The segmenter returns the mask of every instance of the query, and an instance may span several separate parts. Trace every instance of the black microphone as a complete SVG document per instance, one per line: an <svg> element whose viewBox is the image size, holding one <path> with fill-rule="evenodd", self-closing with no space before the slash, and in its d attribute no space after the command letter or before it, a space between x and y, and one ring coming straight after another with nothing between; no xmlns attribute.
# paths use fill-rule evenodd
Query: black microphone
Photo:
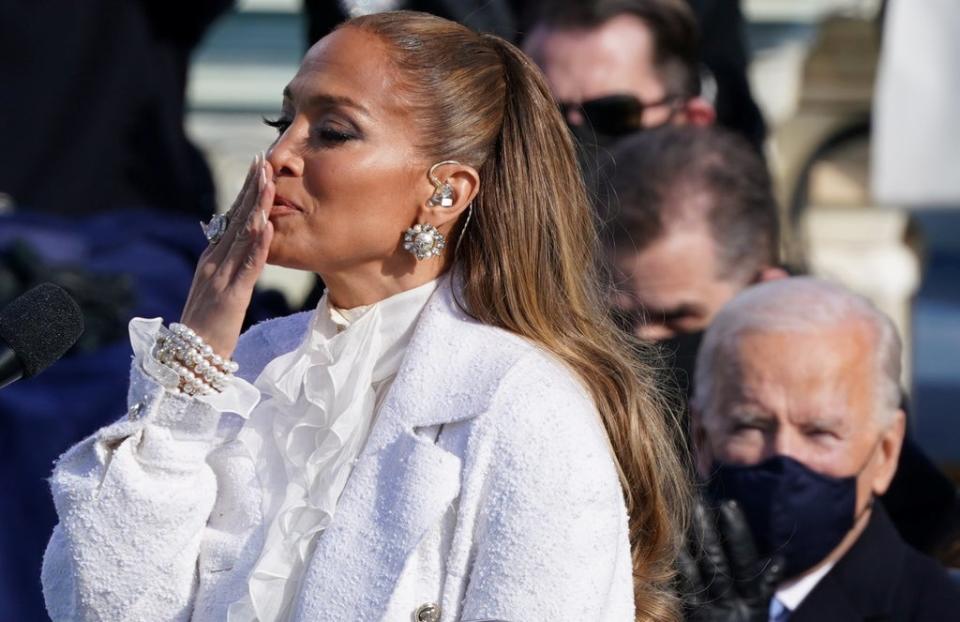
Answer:
<svg viewBox="0 0 960 622"><path fill-rule="evenodd" d="M29 378L41 372L59 359L78 340L84 329L83 316L76 302L61 288L51 283L43 283L26 292L7 305L0 313L0 389L22 378Z"/></svg>

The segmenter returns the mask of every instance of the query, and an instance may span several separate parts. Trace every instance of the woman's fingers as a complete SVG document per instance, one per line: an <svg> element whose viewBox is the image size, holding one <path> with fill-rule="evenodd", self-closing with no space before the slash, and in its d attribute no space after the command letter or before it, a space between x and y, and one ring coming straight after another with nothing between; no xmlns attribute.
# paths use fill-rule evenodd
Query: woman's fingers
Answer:
<svg viewBox="0 0 960 622"><path fill-rule="evenodd" d="M268 174L268 167L263 169L263 187L258 198L246 215L246 220L238 231L228 254L224 257L218 270L220 277L232 282L236 280L241 286L253 285L263 268L264 256L262 262L258 260L264 236L269 233L272 240L272 225L266 217L273 204L275 193L275 186ZM255 272L251 278L251 271Z"/></svg>
<svg viewBox="0 0 960 622"><path fill-rule="evenodd" d="M245 206L244 221L237 234L239 240L249 239L264 228L267 223L267 217L274 201L275 191L275 185L272 179L272 169L268 162L263 162L257 183L258 192L249 205Z"/></svg>
<svg viewBox="0 0 960 622"><path fill-rule="evenodd" d="M252 239L245 256L238 266L234 278L235 285L252 291L266 263L274 231L272 223L267 221Z"/></svg>
<svg viewBox="0 0 960 622"><path fill-rule="evenodd" d="M249 168L244 183L233 204L227 213L231 213L236 209L248 192L251 187L251 185L255 183L256 177L260 170L263 158L263 153L261 152L256 154L254 159Z"/></svg>
<svg viewBox="0 0 960 622"><path fill-rule="evenodd" d="M180 320L196 331L220 356L229 356L235 347L242 325L243 318L250 301L255 284L265 265L273 235L273 226L266 217L273 204L275 189L272 180L272 170L261 155L257 157L254 168L229 215L230 221L227 230L217 244L211 244L201 257L188 298Z"/></svg>
<svg viewBox="0 0 960 622"><path fill-rule="evenodd" d="M223 235L210 254L215 263L220 264L230 253L233 245L238 237L242 239L246 236L245 229L246 222L250 212L257 203L263 188L265 175L264 170L265 158L262 152L255 158L253 174L248 180L228 214L228 226Z"/></svg>
<svg viewBox="0 0 960 622"><path fill-rule="evenodd" d="M233 215L238 209L249 192L252 185L253 186L261 168L261 153L257 153L250 165L242 187L230 208L224 213L230 222L232 222ZM213 272L211 267L204 265L210 257L222 256L224 254L219 246L219 242L223 242L229 232L225 232L217 244L209 243L201 255L199 268L207 267L207 271Z"/></svg>
<svg viewBox="0 0 960 622"><path fill-rule="evenodd" d="M265 160L261 160L261 164L256 177L255 184L256 192L249 192L236 216L237 235L240 239L244 239L248 237L256 230L257 222L254 222L255 213L261 203L266 191L269 178L268 179L266 168L267 164Z"/></svg>

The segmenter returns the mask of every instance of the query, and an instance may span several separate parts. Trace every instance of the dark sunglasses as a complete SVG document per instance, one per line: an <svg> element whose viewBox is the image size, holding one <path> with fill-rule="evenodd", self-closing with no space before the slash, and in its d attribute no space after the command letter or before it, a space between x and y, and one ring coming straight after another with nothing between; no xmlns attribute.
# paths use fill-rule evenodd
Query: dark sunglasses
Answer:
<svg viewBox="0 0 960 622"><path fill-rule="evenodd" d="M642 122L644 109L671 105L680 98L675 95L668 95L658 101L644 103L635 96L626 94L606 96L577 103L558 102L559 110L569 124L569 113L574 110L579 111L584 118L584 124L597 133L609 136L621 136L645 129Z"/></svg>

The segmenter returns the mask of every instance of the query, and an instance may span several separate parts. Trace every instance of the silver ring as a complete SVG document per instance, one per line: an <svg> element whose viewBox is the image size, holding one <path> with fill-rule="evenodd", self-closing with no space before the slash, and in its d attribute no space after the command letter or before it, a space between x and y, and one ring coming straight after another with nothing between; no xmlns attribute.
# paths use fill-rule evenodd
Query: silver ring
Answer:
<svg viewBox="0 0 960 622"><path fill-rule="evenodd" d="M205 236L211 245L216 245L220 240L226 231L230 220L226 214L217 214L212 217L208 223L200 223Z"/></svg>

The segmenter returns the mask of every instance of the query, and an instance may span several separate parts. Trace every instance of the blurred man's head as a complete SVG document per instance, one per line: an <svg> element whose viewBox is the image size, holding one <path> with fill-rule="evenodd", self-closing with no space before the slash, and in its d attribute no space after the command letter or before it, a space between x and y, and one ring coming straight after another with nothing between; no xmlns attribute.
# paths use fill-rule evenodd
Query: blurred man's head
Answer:
<svg viewBox="0 0 960 622"><path fill-rule="evenodd" d="M789 575L796 576L843 555L865 526L872 500L886 491L894 475L904 434L905 417L900 408L900 341L892 322L865 299L826 281L799 277L764 283L747 289L723 308L707 330L697 358L695 392L692 403L694 444L698 470L705 477L712 477L725 492L744 506L762 546L769 551L783 547Z"/></svg>
<svg viewBox="0 0 960 622"><path fill-rule="evenodd" d="M697 29L694 15L683 0L556 0L543 3L523 48L542 68L555 98L562 107L571 126L584 127L605 136L621 136L638 130L672 123L704 125L712 123L715 116L712 106L700 96Z"/></svg>
<svg viewBox="0 0 960 622"><path fill-rule="evenodd" d="M605 237L617 287L612 306L626 328L642 339L660 340L704 330L721 307L749 284L785 275L777 266L778 246L777 210L766 167L746 141L731 133L717 128L669 127L633 135L619 144L612 154L616 166L610 177L613 193L604 217L607 232Z"/></svg>

